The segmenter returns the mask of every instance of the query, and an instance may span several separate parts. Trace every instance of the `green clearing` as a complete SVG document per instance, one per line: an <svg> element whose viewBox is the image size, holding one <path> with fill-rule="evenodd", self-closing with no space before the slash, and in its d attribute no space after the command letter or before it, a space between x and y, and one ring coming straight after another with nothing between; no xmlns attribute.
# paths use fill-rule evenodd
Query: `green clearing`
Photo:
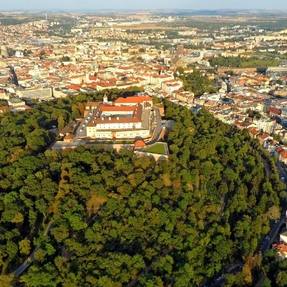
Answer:
<svg viewBox="0 0 287 287"><path fill-rule="evenodd" d="M145 149L145 152L159 154L166 154L165 148L165 144L161 143L157 143Z"/></svg>

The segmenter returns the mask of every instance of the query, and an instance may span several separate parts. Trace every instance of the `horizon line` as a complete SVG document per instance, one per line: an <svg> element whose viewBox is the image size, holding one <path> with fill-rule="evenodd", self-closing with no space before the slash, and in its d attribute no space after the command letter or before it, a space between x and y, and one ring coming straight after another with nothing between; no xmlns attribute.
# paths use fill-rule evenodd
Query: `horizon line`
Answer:
<svg viewBox="0 0 287 287"><path fill-rule="evenodd" d="M278 12L287 12L287 8L281 8L283 9L278 8L274 9L266 8L73 8L32 8L34 9L28 8L17 8L1 9L0 7L0 12L11 12L44 11L193 11L197 12L204 11L250 11L257 12L255 11L261 12L259 11Z"/></svg>

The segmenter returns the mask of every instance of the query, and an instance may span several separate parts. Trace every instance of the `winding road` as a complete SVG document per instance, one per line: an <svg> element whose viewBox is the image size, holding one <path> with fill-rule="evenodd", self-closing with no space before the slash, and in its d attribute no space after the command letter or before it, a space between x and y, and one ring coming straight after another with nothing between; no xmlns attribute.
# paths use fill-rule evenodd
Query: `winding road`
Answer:
<svg viewBox="0 0 287 287"><path fill-rule="evenodd" d="M34 262L34 256L36 252L40 249L40 246L36 246L35 248L26 260L13 272L14 276L18 277L25 272L28 267ZM48 234L53 223L52 219L47 225L47 226L44 232L44 233L45 238Z"/></svg>

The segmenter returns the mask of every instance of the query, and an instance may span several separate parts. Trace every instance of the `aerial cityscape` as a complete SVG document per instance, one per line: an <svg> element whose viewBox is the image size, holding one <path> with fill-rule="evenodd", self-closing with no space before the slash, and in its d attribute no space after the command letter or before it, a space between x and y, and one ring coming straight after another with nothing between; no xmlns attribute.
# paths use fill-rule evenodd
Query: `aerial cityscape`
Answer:
<svg viewBox="0 0 287 287"><path fill-rule="evenodd" d="M148 287L287 286L287 2L283 1L192 1L149 1L107 0L104 4L93 1L32 1L11 0L0 5L0 287L79 287Z"/></svg>

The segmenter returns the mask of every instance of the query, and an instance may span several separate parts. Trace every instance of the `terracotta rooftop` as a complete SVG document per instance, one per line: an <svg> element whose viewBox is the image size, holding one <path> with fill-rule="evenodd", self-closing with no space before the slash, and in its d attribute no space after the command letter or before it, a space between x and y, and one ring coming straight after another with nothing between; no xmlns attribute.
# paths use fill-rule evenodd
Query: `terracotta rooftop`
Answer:
<svg viewBox="0 0 287 287"><path fill-rule="evenodd" d="M69 88L67 89L79 91L81 89L81 85L72 84L66 87Z"/></svg>
<svg viewBox="0 0 287 287"><path fill-rule="evenodd" d="M92 127L98 124L119 123L136 123L141 122L142 114L142 106L139 104L134 107L114 106L110 105L102 104L99 110L100 111L100 115L99 115L92 120L87 126ZM116 116L116 111L131 111L133 112L132 116L124 117ZM115 112L115 116L103 117L101 115L103 111L113 111ZM104 106L104 110L102 109Z"/></svg>
<svg viewBox="0 0 287 287"><path fill-rule="evenodd" d="M267 133L263 133L259 135L258 138L263 140L267 139L270 135Z"/></svg>
<svg viewBox="0 0 287 287"><path fill-rule="evenodd" d="M137 149L144 148L146 145L144 141L142 140L136 140L134 144L134 147Z"/></svg>
<svg viewBox="0 0 287 287"><path fill-rule="evenodd" d="M249 132L253 135L255 135L253 136L257 135L259 131L257 131L259 130L253 127L252 128L248 128Z"/></svg>
<svg viewBox="0 0 287 287"><path fill-rule="evenodd" d="M287 159L287 151L285 150L283 150L279 152L281 157L285 159Z"/></svg>
<svg viewBox="0 0 287 287"><path fill-rule="evenodd" d="M273 247L274 248L278 251L280 252L287 253L287 245L282 243L278 244L274 244Z"/></svg>
<svg viewBox="0 0 287 287"><path fill-rule="evenodd" d="M135 96L133 97L129 97L125 98L121 97L115 100L116 105L117 104L126 103L142 103L148 101L152 101L151 97L147 96Z"/></svg>
<svg viewBox="0 0 287 287"><path fill-rule="evenodd" d="M277 115L281 115L282 111L281 110L274 107L270 107L268 110L268 113Z"/></svg>
<svg viewBox="0 0 287 287"><path fill-rule="evenodd" d="M114 111L115 112L119 111L120 112L124 111L131 112L135 112L137 108L138 107L132 106L118 106L103 104L102 103L99 107L102 112Z"/></svg>

